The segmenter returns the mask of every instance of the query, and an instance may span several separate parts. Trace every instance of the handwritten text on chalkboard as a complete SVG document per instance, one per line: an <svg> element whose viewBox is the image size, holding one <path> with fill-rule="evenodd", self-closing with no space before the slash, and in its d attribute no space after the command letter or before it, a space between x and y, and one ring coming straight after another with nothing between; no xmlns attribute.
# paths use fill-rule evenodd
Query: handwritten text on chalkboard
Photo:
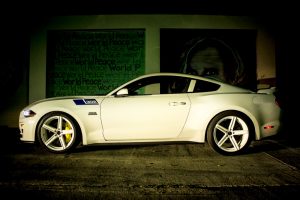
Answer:
<svg viewBox="0 0 300 200"><path fill-rule="evenodd" d="M105 94L121 84L140 75L144 74L145 70L145 29L127 29L125 30L58 30L48 31L47 56L47 97L74 95L86 95Z"/></svg>

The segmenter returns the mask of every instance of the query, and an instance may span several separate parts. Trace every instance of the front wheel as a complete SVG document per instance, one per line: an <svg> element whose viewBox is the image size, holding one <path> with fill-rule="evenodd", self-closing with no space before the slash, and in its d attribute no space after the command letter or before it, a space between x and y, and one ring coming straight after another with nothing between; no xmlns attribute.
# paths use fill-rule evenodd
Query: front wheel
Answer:
<svg viewBox="0 0 300 200"><path fill-rule="evenodd" d="M249 146L252 140L251 134L253 130L252 125L248 117L243 114L239 112L233 111L227 111L220 114L213 118L208 127L207 132L207 139L209 144L215 151L224 155L234 155L239 154L245 151Z"/></svg>
<svg viewBox="0 0 300 200"><path fill-rule="evenodd" d="M37 131L37 138L40 144L47 150L54 153L64 153L69 151L74 148L78 145L79 137L79 129L76 122L72 118L65 114L56 112L54 113L50 113L44 116L41 120L38 126Z"/></svg>

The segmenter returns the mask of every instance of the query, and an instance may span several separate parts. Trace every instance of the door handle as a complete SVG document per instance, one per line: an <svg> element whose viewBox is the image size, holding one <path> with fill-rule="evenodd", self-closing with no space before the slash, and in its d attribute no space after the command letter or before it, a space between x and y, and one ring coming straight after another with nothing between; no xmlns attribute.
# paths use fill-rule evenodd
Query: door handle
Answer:
<svg viewBox="0 0 300 200"><path fill-rule="evenodd" d="M169 102L169 105L172 106L185 105L186 105L186 102Z"/></svg>

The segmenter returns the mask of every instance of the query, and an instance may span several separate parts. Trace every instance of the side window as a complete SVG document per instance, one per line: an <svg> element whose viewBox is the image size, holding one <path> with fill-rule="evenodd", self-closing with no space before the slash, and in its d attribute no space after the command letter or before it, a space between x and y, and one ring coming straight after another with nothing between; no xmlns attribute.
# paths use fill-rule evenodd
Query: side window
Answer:
<svg viewBox="0 0 300 200"><path fill-rule="evenodd" d="M139 95L145 95L158 94L162 93L160 91L161 84L158 82L153 82L155 83L150 83L139 88L134 92Z"/></svg>
<svg viewBox="0 0 300 200"><path fill-rule="evenodd" d="M129 93L129 95L144 95L163 94L171 94L186 93L188 89L190 83L190 79L181 77L173 76L157 76L155 77L148 77L133 83L127 86Z"/></svg>
<svg viewBox="0 0 300 200"><path fill-rule="evenodd" d="M168 85L168 91L167 93L175 94L182 93L187 93L189 87L190 81L192 79L181 77L173 77L173 78L169 80Z"/></svg>
<svg viewBox="0 0 300 200"><path fill-rule="evenodd" d="M156 77L146 77L148 78L144 78L132 83L125 87L128 89L129 95L143 95L160 94L161 92L161 84L160 80Z"/></svg>
<svg viewBox="0 0 300 200"><path fill-rule="evenodd" d="M205 81L197 80L196 85L195 83L194 93L201 92L209 92L218 90L220 87L220 85L213 83Z"/></svg>

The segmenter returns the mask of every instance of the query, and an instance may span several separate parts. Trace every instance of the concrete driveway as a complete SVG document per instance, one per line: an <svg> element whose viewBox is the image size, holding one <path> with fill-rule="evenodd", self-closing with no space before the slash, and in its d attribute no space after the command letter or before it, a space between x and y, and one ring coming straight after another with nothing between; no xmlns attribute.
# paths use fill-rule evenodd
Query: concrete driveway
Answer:
<svg viewBox="0 0 300 200"><path fill-rule="evenodd" d="M287 198L294 199L300 194L300 147L290 147L273 139L269 139L253 143L248 153L237 156L223 156L215 152L206 144L185 143L179 144L160 144L129 146L97 146L81 147L69 154L52 154L44 151L35 145L23 144L9 140L1 149L0 194L9 196L8 200L14 197L44 199L160 199L279 199Z"/></svg>

